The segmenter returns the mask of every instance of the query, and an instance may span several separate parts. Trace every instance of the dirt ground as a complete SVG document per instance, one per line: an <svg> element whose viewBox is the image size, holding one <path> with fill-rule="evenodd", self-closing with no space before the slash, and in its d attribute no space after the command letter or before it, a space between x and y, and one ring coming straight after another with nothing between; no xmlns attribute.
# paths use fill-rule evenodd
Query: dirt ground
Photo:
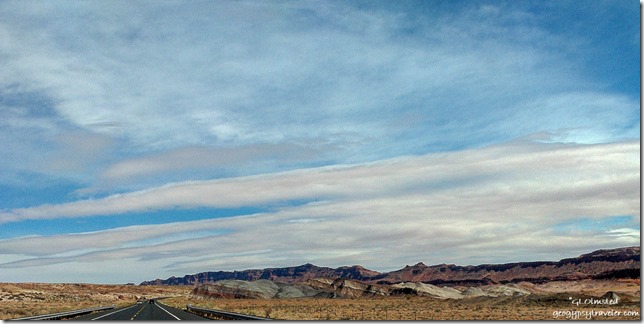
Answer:
<svg viewBox="0 0 644 324"><path fill-rule="evenodd" d="M298 320L564 320L568 319L629 320L640 320L639 302L626 302L617 305L583 306L573 305L565 294L559 295L532 295L519 297L477 298L458 300L441 300L429 297L414 296L346 299L315 299L311 298L299 299L263 300L238 299L202 300L187 299L183 297L167 299L163 301L176 307L183 307L187 304L206 308L217 309L277 319Z"/></svg>
<svg viewBox="0 0 644 324"><path fill-rule="evenodd" d="M200 307L223 310L277 319L298 320L640 320L640 281L636 279L615 281L603 280L587 280L563 282L552 282L538 285L527 283L519 285L533 294L523 296L478 297L455 300L449 299L443 300L430 297L414 296L366 298L317 299L313 298L259 300L243 299L222 299L206 300L181 296L163 301L179 308L189 304ZM601 297L609 291L615 292L621 298L616 304L604 303L607 299Z"/></svg>
<svg viewBox="0 0 644 324"><path fill-rule="evenodd" d="M206 300L190 296L192 286L152 286L73 284L0 283L0 316L3 320L91 307L114 305L118 307L134 303L137 299L167 297L161 302L180 308L185 308L187 304L203 307L278 319L301 320L505 320L640 320L640 285L639 280L617 282L599 281L557 282L540 285L525 284L521 286L534 293L523 296L475 297L456 300L445 300L420 296L341 298L332 299L306 298L260 300L254 299L216 299ZM607 304L602 296L609 291L613 291L622 298L616 303Z"/></svg>
<svg viewBox="0 0 644 324"><path fill-rule="evenodd" d="M178 286L172 287L152 286L116 285L75 284L14 283L0 283L0 319L4 320L35 315L48 314L93 307L114 305L118 307L135 303L138 298L148 298L162 296L185 296L191 291L192 287Z"/></svg>

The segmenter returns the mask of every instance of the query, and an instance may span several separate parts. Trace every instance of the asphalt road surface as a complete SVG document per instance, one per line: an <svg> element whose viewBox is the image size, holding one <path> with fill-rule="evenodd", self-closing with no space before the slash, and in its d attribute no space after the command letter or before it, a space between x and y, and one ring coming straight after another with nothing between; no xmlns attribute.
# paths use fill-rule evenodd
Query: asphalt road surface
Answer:
<svg viewBox="0 0 644 324"><path fill-rule="evenodd" d="M208 319L176 308L156 303L150 303L146 301L141 304L137 304L127 307L108 310L82 316L76 317L70 320L80 320L84 321L95 320L143 320L148 321L171 320L186 320L190 321L201 320L208 320Z"/></svg>

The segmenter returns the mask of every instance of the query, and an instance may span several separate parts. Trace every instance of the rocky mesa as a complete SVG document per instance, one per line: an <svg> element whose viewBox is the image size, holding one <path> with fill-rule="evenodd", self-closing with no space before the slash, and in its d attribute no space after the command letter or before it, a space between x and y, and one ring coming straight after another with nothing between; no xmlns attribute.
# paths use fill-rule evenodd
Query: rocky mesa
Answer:
<svg viewBox="0 0 644 324"><path fill-rule="evenodd" d="M599 250L573 258L563 259L557 262L549 261L511 263L505 264L487 264L475 266L461 266L444 264L429 266L419 263L413 266L407 266L399 270L374 276L369 279L373 282L393 284L399 282L420 282L438 285L456 285L473 286L491 284L501 284L522 282L543 283L553 281L564 281L590 279L605 279L640 278L640 246L607 250Z"/></svg>
<svg viewBox="0 0 644 324"><path fill-rule="evenodd" d="M360 280L367 280L379 274L378 272L366 269L360 266L341 267L337 268L323 267L319 267L312 264L305 264L301 266L278 268L255 269L240 271L226 271L206 272L180 277L171 277L165 280L159 279L142 282L141 285L191 285L212 283L223 280L241 280L245 281L268 280L276 282L300 282L315 278L342 278Z"/></svg>
<svg viewBox="0 0 644 324"><path fill-rule="evenodd" d="M304 282L318 278L337 279L348 279L367 284L389 285L408 282L422 283L443 286L468 286L472 287L493 284L506 284L522 282L539 283L588 279L619 279L640 277L640 246L613 249L599 250L573 258L569 258L556 261L523 262L502 264L486 264L474 266L461 266L450 264L442 264L430 266L420 263L394 271L382 273L366 269L358 265L338 268L321 267L310 264L292 267L257 269L238 271L227 271L205 272L196 274L142 282L141 285L188 285L211 284L225 280L253 281L266 280L271 282L292 283Z"/></svg>

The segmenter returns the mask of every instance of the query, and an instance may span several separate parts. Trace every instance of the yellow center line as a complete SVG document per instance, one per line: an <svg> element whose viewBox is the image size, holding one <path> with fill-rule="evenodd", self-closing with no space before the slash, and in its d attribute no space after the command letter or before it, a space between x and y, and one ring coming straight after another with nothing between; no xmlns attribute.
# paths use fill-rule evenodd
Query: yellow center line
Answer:
<svg viewBox="0 0 644 324"><path fill-rule="evenodd" d="M142 308L129 320L134 320L134 319L147 305L148 304L144 304Z"/></svg>
<svg viewBox="0 0 644 324"><path fill-rule="evenodd" d="M119 312L129 309L136 306L136 304L129 307L121 309L118 310L107 314L102 315L98 317L91 319L92 321L95 320L102 319L100 318L106 317Z"/></svg>

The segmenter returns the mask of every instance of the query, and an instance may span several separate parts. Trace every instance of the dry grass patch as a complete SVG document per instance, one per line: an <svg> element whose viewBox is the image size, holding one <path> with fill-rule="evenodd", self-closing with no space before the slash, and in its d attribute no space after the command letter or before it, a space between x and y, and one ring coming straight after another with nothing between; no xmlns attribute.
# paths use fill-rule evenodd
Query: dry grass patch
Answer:
<svg viewBox="0 0 644 324"><path fill-rule="evenodd" d="M151 298L165 296L176 296L187 295L193 287L179 286L144 286L120 285L72 284L15 283L0 283L0 319L4 320L23 317L61 312L86 308L113 305L117 307L133 304L139 298Z"/></svg>
<svg viewBox="0 0 644 324"><path fill-rule="evenodd" d="M614 310L622 312L631 311L637 312L637 315L609 316L594 315L592 319L607 320L639 320L639 301L624 302L618 305L585 307L573 306L565 296L532 295L523 297L475 298L460 300L442 300L429 297L416 296L340 299L324 299L308 298L263 300L253 299L226 299L204 300L182 297L177 297L164 300L164 303L183 309L188 304L201 307L228 311L264 317L268 314L271 318L291 320L542 320L567 319L561 316L554 317L554 311L576 310L581 312Z"/></svg>
<svg viewBox="0 0 644 324"><path fill-rule="evenodd" d="M531 288L540 292L525 296L511 296L494 298L486 297L467 298L460 300L442 300L429 297L415 296L329 299L305 298L260 300L256 299L215 299L207 300L190 297L192 286L143 286L121 285L69 284L0 283L0 319L9 319L93 307L114 305L118 307L132 304L139 298L150 298L169 297L162 302L182 309L188 304L200 307L223 310L263 317L291 320L528 320L583 319L591 312L596 312L591 319L608 320L640 320L639 280L620 283L623 287L609 282L592 285L585 281L562 284L553 283ZM581 298L586 293L596 297L602 296L609 288L622 296L631 295L617 305L573 305L569 298ZM599 312L614 311L610 316ZM561 312L555 319L555 312Z"/></svg>

